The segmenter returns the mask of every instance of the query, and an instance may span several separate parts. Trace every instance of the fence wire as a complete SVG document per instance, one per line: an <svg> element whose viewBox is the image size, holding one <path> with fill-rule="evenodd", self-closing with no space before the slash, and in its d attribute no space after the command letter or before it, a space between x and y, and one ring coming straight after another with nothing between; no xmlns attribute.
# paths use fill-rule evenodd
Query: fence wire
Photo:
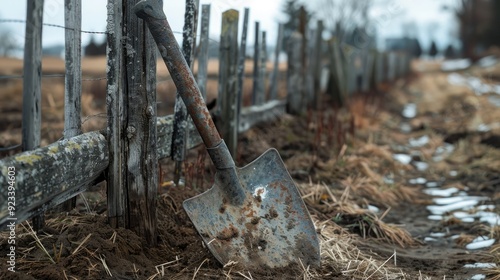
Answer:
<svg viewBox="0 0 500 280"><path fill-rule="evenodd" d="M98 31L78 30L74 28L68 27L61 25L49 23L41 23L45 26L64 29L73 30L77 31L81 33L94 34L102 34L106 35L109 33L105 31ZM0 19L0 24L5 23L17 23L26 24L27 20L15 19ZM0 75L0 80L17 79L23 79L24 75ZM41 74L42 78L64 78L66 74ZM96 78L83 78L81 82L94 81L107 80L107 77L100 77ZM156 82L156 85L161 84L172 80L170 76L165 78ZM216 44L220 43L219 41L209 38L209 42L210 41ZM173 33L178 34L184 34L180 31L173 31ZM201 34L197 34L198 39Z"/></svg>

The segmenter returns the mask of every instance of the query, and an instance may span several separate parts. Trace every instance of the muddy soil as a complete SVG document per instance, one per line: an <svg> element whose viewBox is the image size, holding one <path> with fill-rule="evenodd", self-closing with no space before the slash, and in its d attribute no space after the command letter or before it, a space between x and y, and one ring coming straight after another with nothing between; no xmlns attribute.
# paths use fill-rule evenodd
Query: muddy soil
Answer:
<svg viewBox="0 0 500 280"><path fill-rule="evenodd" d="M150 247L135 233L127 229L110 227L106 222L105 195L104 185L95 188L78 199L78 208L71 212L47 214L47 226L36 235L26 222L17 226L17 250L16 273L8 273L5 257L8 251L5 232L0 237L0 279L368 279L471 279L475 274L496 275L487 270L464 268L466 264L481 262L498 262L487 248L472 250L465 248L477 235L500 239L488 224L477 219L471 223L449 218L446 212L440 220L429 219L429 206L434 204L433 196L425 193L429 182L434 182L444 189L456 188L472 196L487 197L477 205L493 205L488 211L499 214L499 191L500 152L495 141L499 131L495 128L483 133L473 129L478 117L484 125L494 123L499 110L487 102L487 96L479 97L466 88L453 88L445 83L447 74L420 72L391 86L391 91L356 96L345 109L326 108L320 111L309 111L302 116L284 116L275 122L260 125L241 135L237 161L241 167L272 147L278 149L291 175L298 185L319 232L334 228L333 241L322 243L323 249L335 250L335 242L343 242L347 236L351 246L367 257L362 261L346 258L331 259L326 251L322 251L323 267L309 270L297 264L278 270L245 271L236 265L221 266L205 246L182 207L182 201L206 190L211 186L215 172L202 146L189 152L184 181L179 187L172 184L173 165L170 160L162 160L161 188L158 200L158 246ZM453 151L442 156L442 161L433 158L446 139L454 147ZM408 103L417 104L416 115L410 118L401 115ZM361 271L361 262L375 261L377 266L368 273ZM395 159L394 154L406 154L411 158L407 164ZM407 144L426 135L430 140L422 145ZM419 170L417 162L427 163L427 168ZM438 238L429 239L433 233L444 233ZM335 256L349 253L340 249Z"/></svg>

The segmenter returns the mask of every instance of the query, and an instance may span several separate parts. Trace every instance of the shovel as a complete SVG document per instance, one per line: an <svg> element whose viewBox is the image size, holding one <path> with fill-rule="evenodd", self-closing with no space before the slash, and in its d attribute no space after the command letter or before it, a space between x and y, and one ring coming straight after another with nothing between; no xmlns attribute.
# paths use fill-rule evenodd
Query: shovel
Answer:
<svg viewBox="0 0 500 280"><path fill-rule="evenodd" d="M320 266L320 246L314 225L297 188L285 167L281 158L275 149L271 149L243 168L236 167L227 147L216 129L212 119L191 72L178 46L159 1L155 0L146 0L138 3L134 9L136 15L144 20L157 44L163 59L179 92L217 170L213 187L204 193L184 201L183 207L208 248L218 261L224 265L235 264L251 269L274 268L301 263L306 266Z"/></svg>

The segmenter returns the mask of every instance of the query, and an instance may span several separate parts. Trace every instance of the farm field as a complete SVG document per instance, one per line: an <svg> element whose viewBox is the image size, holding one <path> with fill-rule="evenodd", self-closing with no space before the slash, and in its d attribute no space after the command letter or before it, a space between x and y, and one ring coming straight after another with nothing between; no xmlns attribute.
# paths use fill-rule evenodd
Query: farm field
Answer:
<svg viewBox="0 0 500 280"><path fill-rule="evenodd" d="M479 92L468 83L470 77L478 78L484 84L495 85L499 82L500 64L488 67L475 66L460 72L440 72L440 62L417 61L413 63L414 74L384 87L389 90L354 95L343 109L335 109L325 100L323 110L308 112L301 116L286 115L276 121L256 126L240 136L238 166L246 165L269 148L274 147L280 152L286 166L299 188L320 236L322 264L318 269L299 265L276 270L247 271L232 263L222 267L209 252L182 208L182 201L208 189L213 182L214 170L202 146L190 151L185 166L186 176L182 186L172 185L173 165L170 159L161 160L161 187L158 199L158 246L150 249L139 236L127 229L113 228L106 224L105 184L96 187L78 197L78 208L68 213L48 213L46 228L35 234L27 221L17 226L17 273L10 273L6 271L7 232L0 232L0 279L484 279L480 275L493 279L500 279L500 228L498 219L500 212L500 112L498 105L499 95L490 91ZM22 96L22 80L0 81L0 148L20 143ZM64 79L48 77L56 82L42 82L43 146L62 137L62 128ZM105 80L84 82L82 99L85 131L105 128ZM159 111L171 114L175 89L172 82L159 83ZM105 59L83 61L83 77L105 77ZM15 60L1 60L0 75L18 75L23 64ZM56 59L48 59L43 73L63 73L64 63ZM215 79L208 89L210 99L217 97ZM245 93L251 93L251 82L245 81ZM212 63L210 73L217 75L217 65ZM168 79L160 64L159 76ZM481 248L483 243L493 243Z"/></svg>

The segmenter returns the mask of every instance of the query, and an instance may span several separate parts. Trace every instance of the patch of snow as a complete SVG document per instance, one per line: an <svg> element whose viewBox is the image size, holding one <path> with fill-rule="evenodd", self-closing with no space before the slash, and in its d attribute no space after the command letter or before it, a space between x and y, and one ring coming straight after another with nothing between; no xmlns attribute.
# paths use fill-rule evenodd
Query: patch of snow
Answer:
<svg viewBox="0 0 500 280"><path fill-rule="evenodd" d="M410 146L415 147L420 147L424 146L429 143L430 139L431 138L427 135L425 135L418 138L410 138L409 142Z"/></svg>
<svg viewBox="0 0 500 280"><path fill-rule="evenodd" d="M459 190L457 188L453 187L452 188L442 189L429 189L423 190L423 192L429 195L433 196L437 196L448 197L455 193L457 193Z"/></svg>
<svg viewBox="0 0 500 280"><path fill-rule="evenodd" d="M489 239L489 237L485 236L480 236L476 238L472 241L472 242L466 245L466 249L471 250L480 249L489 247L494 244L496 240L494 239Z"/></svg>
<svg viewBox="0 0 500 280"><path fill-rule="evenodd" d="M436 206L438 205L430 205L426 207L431 213L436 214L443 214L447 212L456 211L454 210L464 209L464 210L470 207L474 206L478 204L478 201L474 200L467 200L465 201L461 201L454 203L446 205Z"/></svg>
<svg viewBox="0 0 500 280"><path fill-rule="evenodd" d="M428 163L419 161L415 161L414 163L413 161L413 165L418 169L416 170L423 171L424 171L428 169L429 165Z"/></svg>
<svg viewBox="0 0 500 280"><path fill-rule="evenodd" d="M452 60L447 60L443 62L441 66L441 70L447 72L462 70L464 70L470 67L472 63L470 59L454 59Z"/></svg>
<svg viewBox="0 0 500 280"><path fill-rule="evenodd" d="M393 157L396 161L398 161L403 164L409 164L411 162L412 158L410 155L406 154L394 154Z"/></svg>
<svg viewBox="0 0 500 280"><path fill-rule="evenodd" d="M428 181L425 178L421 177L417 178L411 179L408 181L410 184L422 185L426 183Z"/></svg>
<svg viewBox="0 0 500 280"><path fill-rule="evenodd" d="M415 103L408 103L410 104L406 104L402 112L402 116L409 119L414 118L417 114L417 107Z"/></svg>
<svg viewBox="0 0 500 280"><path fill-rule="evenodd" d="M464 268L493 268L497 267L496 263L469 263L465 265L464 264Z"/></svg>

